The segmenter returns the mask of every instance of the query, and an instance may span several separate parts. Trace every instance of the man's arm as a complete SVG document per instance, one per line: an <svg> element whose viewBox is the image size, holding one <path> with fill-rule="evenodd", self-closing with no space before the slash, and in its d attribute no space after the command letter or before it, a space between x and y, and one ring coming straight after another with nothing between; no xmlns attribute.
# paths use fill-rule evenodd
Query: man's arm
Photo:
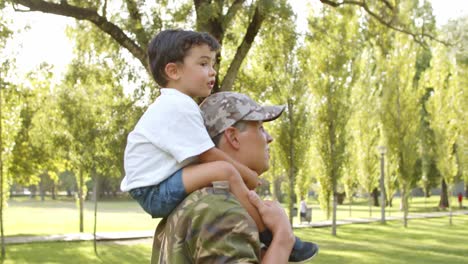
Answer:
<svg viewBox="0 0 468 264"><path fill-rule="evenodd" d="M224 152L215 147L204 152L197 157L201 163L206 163L216 161L227 161L235 167L242 177L247 187L251 190L255 189L259 185L258 174L244 165L231 158L231 157Z"/></svg>

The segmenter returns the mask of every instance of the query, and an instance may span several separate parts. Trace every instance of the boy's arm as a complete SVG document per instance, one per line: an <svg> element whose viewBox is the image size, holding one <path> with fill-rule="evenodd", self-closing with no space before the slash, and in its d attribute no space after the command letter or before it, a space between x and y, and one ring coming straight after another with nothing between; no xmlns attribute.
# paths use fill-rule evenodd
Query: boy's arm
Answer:
<svg viewBox="0 0 468 264"><path fill-rule="evenodd" d="M222 151L215 147L214 147L199 155L198 158L201 163L206 163L216 161L224 161L228 162L233 165L240 174L246 185L250 190L254 189L259 185L258 174L254 171L250 169L246 166L238 162L233 159L228 155Z"/></svg>

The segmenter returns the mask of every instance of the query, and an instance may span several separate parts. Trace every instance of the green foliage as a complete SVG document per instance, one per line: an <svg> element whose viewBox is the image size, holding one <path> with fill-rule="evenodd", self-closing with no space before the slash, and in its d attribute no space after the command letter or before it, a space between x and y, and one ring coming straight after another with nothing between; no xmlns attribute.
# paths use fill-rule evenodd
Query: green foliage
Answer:
<svg viewBox="0 0 468 264"><path fill-rule="evenodd" d="M418 143L417 136L419 120L419 99L422 95L422 91L418 90L413 84L415 72L416 51L412 46L413 45L404 35L399 35L394 37L394 43L398 44L398 48L393 48L386 52L387 56L378 57L380 62L378 69L381 81L381 95L379 105L380 116L382 124L382 134L388 150L388 157L395 162L398 182L403 198L403 206L405 213L407 210L409 193L411 188L414 188L421 175L414 175L415 165L419 155L418 150Z"/></svg>
<svg viewBox="0 0 468 264"><path fill-rule="evenodd" d="M377 89L378 83L374 76L375 72L375 67L371 67L369 71L369 65L375 66L375 62L370 49L366 49L357 61L357 65L360 75L358 80L354 86L353 92L351 96L352 114L348 127L348 131L351 136L348 148L349 159L353 161L350 165L355 174L360 185L365 192L370 195L373 189L377 187L378 181L379 169L378 171L379 160L377 148L379 136L379 126L378 113L375 105L378 99L377 94Z"/></svg>
<svg viewBox="0 0 468 264"><path fill-rule="evenodd" d="M456 110L460 106L465 103L460 100L463 96L463 89L459 86L455 60L452 59L444 47L436 47L434 51L435 57L431 64L432 67L425 80L427 87L433 87L433 91L428 102L428 111L430 114L429 120L434 133L434 147L437 167L448 186L449 193L454 183L455 177L458 172L458 164L455 149L455 145L460 134L460 128L463 126ZM466 116L466 112L462 115Z"/></svg>
<svg viewBox="0 0 468 264"><path fill-rule="evenodd" d="M324 8L319 16L309 18L309 28L311 36L306 39L307 47L307 54L301 64L305 70L312 97L311 103L314 109L315 123L313 136L313 148L314 172L317 176L321 189L319 193L319 198L322 208L326 208L330 216L330 198L337 189L338 180L342 174L344 168L347 132L346 128L350 115L350 100L351 90L356 79L356 58L359 45L358 25L358 18L352 9L348 8L333 10Z"/></svg>
<svg viewBox="0 0 468 264"><path fill-rule="evenodd" d="M235 84L241 92L252 94L252 97L264 101L268 104L279 104L286 105L286 109L279 119L267 124L270 132L275 140L270 146L273 165L267 176L272 184L274 195L285 192L290 215L297 197L306 196L310 188L312 177L310 170L310 160L309 151L310 141L308 137L310 133L312 125L309 105L310 93L303 77L306 73L299 69L296 46L297 35L288 29L292 28L294 24L289 16L282 16L277 13L276 23L267 24L262 32L261 39L253 48L252 55L246 62L246 66L239 77L244 85ZM290 8L283 0L277 8L282 8L284 13L290 12ZM281 192L277 188L277 179L284 179ZM273 35L268 33L273 31L278 33Z"/></svg>
<svg viewBox="0 0 468 264"><path fill-rule="evenodd" d="M165 28L203 29L214 34L223 44L218 63L220 84L231 67L239 50L251 49L246 57L235 62L241 65L232 89L245 93L266 104L288 104L282 118L265 125L276 140L270 145L271 169L264 175L270 182L272 193L280 199L286 195L291 210L295 198L306 194L315 182L321 206L330 214L330 199L334 192L346 191L349 199L356 190L369 193L376 185L379 174L377 145L387 146L385 177L387 198L391 200L398 187L404 194L407 202L409 190L418 184L428 188L439 184L441 176L452 175L448 182L458 181L457 175L468 181L466 148L468 144L466 119L468 95L464 90L468 86L467 17L452 21L442 28L443 37L454 40L455 46L445 47L426 41L427 49L422 48L406 35L389 29L351 5L335 8L324 6L321 10L311 9L308 32L303 36L294 31L295 23L290 1L252 1L233 6L237 1L139 1L67 1L71 5L92 9L120 28L127 37L143 51L153 35ZM159 94L143 64L103 29L86 21L80 21L66 32L75 44L75 58L59 85L52 82L52 68L45 64L23 78L10 78L14 62L13 55L1 53L2 137L3 169L9 179L26 184L43 182L62 189L75 190L81 174L91 189L98 174L106 192L117 192L123 173L123 155L126 137L148 104ZM409 30L434 33L435 25L429 2L409 1L400 2L392 13L381 0L367 4L374 10L397 25L406 24ZM240 49L256 10L260 10L261 25L252 46ZM0 48L12 34L7 23L0 21ZM236 11L232 17L228 16L228 10Z"/></svg>
<svg viewBox="0 0 468 264"><path fill-rule="evenodd" d="M442 28L442 34L453 39L456 44L450 47L444 52L450 61L451 66L450 67L452 75L448 83L449 87L445 88L451 90L455 93L454 99L457 103L457 107L453 109L457 124L457 130L458 136L456 142L457 147L456 149L458 173L465 183L468 183L468 156L467 152L468 146L468 127L467 123L468 103L468 93L465 91L468 86L468 54L467 50L468 42L468 36L467 32L468 26L468 15L455 20L449 21L449 23ZM441 74L434 71L433 74Z"/></svg>
<svg viewBox="0 0 468 264"><path fill-rule="evenodd" d="M49 138L43 138L47 134L49 117L51 117L49 109L51 105L49 99L50 95L51 79L53 76L51 66L43 63L38 70L29 74L22 90L20 99L22 107L20 114L21 121L20 128L15 139L15 145L12 152L14 165L10 169L10 173L15 176L15 181L20 184L25 185L34 185L40 182L40 175L48 170L55 171L57 168L54 160L55 152ZM54 176L52 180L57 180Z"/></svg>
<svg viewBox="0 0 468 264"><path fill-rule="evenodd" d="M15 65L14 59L10 58L5 49L9 39L13 37L13 31L9 30L10 22L8 21L2 16L0 19L0 129L0 177L2 190L0 190L2 197L2 202L4 203L9 194L8 190L12 180L12 175L8 173L10 169L14 164L12 159L14 154L12 152L15 145L15 138L20 128L18 124L20 121L20 112L22 107L19 100L20 88L11 81L13 77L12 71L13 72ZM0 1L0 7L3 7L4 3ZM0 206L3 211L3 204Z"/></svg>

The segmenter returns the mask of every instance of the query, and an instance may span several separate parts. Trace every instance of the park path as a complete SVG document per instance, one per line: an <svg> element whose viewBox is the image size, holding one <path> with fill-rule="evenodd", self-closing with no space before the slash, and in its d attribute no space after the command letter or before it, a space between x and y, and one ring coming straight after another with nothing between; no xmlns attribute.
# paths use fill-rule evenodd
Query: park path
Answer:
<svg viewBox="0 0 468 264"><path fill-rule="evenodd" d="M20 244L31 243L54 242L88 241L94 240L93 234L87 233L75 233L73 234L64 234L40 236L19 236L5 237L5 244ZM99 232L96 236L98 241L120 241L152 238L155 230L148 230L146 231L109 232ZM431 212L429 213L413 213L407 217L410 219L435 218L442 217L446 217L450 215L450 212ZM378 218L350 218L343 220L337 220L337 225L354 224L378 222L382 219ZM303 222L302 224L294 225L294 228L315 228L330 227L332 223L330 219L325 221L319 221L311 223L307 223ZM468 215L468 210L460 210L452 213L453 216L462 215ZM387 216L385 220L389 221L402 220L402 217L397 217Z"/></svg>

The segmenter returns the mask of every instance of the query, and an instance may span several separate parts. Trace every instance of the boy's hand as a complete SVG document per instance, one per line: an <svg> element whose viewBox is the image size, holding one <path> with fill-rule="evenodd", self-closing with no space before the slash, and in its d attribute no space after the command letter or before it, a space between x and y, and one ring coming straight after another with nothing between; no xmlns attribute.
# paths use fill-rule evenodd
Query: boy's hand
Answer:
<svg viewBox="0 0 468 264"><path fill-rule="evenodd" d="M253 190L260 185L261 185L261 183L256 172L250 169L245 170L245 172L248 175L242 175L245 183L249 190Z"/></svg>

